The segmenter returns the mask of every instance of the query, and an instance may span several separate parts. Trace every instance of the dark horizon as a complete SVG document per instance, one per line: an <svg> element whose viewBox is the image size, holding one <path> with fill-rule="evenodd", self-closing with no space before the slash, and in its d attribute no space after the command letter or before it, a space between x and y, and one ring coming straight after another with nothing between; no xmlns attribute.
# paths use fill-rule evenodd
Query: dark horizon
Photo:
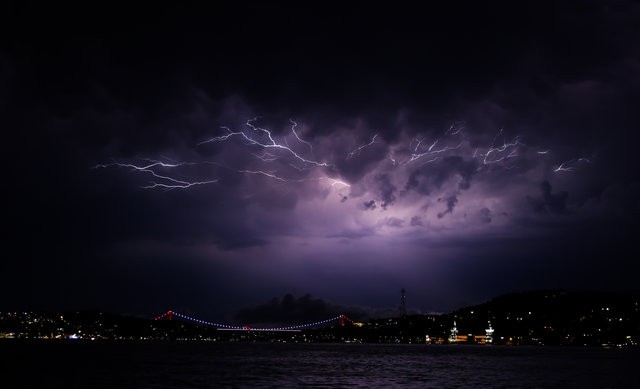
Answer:
<svg viewBox="0 0 640 389"><path fill-rule="evenodd" d="M407 289L407 308L423 312L445 312L511 292L546 289L640 292L637 235L640 210L639 148L640 56L640 6L632 1L571 3L542 2L443 3L420 9L407 4L386 7L362 2L310 4L243 2L158 6L110 4L76 5L9 3L0 37L0 125L4 130L4 267L0 276L1 310L98 310L148 316L170 309L200 312L202 317L223 318L288 294L311 297L332 304L379 311L399 307L401 287Z"/></svg>
<svg viewBox="0 0 640 389"><path fill-rule="evenodd" d="M0 310L0 312L27 312L48 314L63 313L98 313L143 319L155 319L159 317L164 317L170 312L176 312L207 321L212 321L223 324L280 325L309 322L344 314L359 321L363 321L410 316L452 316L457 312L466 311L493 304L499 301L516 301L520 299L528 301L541 295L550 295L568 296L574 299L581 299L591 304L604 300L616 302L619 297L624 300L640 298L640 292L588 290L545 289L515 291L497 295L482 301L467 305L457 306L448 311L424 311L409 306L403 311L400 305L384 307L342 304L325 300L319 297L308 294L296 295L288 293L282 296L275 296L267 300L243 307L219 317L205 317L199 312L191 310L183 311L176 310L172 307L167 307L162 311L150 315L132 312L106 311L91 308L81 309L58 309L54 307L44 310Z"/></svg>
<svg viewBox="0 0 640 389"><path fill-rule="evenodd" d="M196 342L297 343L435 344L521 346L565 346L619 348L636 348L640 343L640 294L615 294L598 292L574 293L561 290L548 290L504 295L478 305L461 308L449 313L425 314L408 313L400 309L382 316L356 308L332 306L306 296L297 299L290 295L263 305L242 311L230 321L224 322L201 317L194 313L179 312L170 310L153 318L144 318L100 312L0 312L0 340L36 341L174 341L192 343Z"/></svg>

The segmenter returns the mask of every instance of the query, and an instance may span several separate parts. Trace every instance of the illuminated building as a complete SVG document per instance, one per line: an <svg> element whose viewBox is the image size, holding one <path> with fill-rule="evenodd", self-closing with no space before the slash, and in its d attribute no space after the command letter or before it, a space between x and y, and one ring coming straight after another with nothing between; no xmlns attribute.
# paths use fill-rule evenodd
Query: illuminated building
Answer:
<svg viewBox="0 0 640 389"><path fill-rule="evenodd" d="M486 344L491 344L493 341L493 337L494 329L492 328L490 320L488 322L488 327L489 328L485 329L486 337Z"/></svg>
<svg viewBox="0 0 640 389"><path fill-rule="evenodd" d="M457 335L455 338L454 343L462 344L468 342L470 337L467 335ZM471 338L473 337L471 334Z"/></svg>
<svg viewBox="0 0 640 389"><path fill-rule="evenodd" d="M449 340L450 343L456 343L458 331L456 326L456 322L454 319L453 326L450 331L450 335Z"/></svg>
<svg viewBox="0 0 640 389"><path fill-rule="evenodd" d="M483 345L487 344L487 339L486 335L475 335L473 338L473 340L476 344Z"/></svg>

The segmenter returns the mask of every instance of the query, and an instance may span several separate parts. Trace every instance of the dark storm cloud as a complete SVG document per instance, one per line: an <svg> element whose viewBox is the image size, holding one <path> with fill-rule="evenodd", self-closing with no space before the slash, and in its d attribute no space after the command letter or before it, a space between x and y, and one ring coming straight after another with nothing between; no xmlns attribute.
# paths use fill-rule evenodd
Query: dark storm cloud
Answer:
<svg viewBox="0 0 640 389"><path fill-rule="evenodd" d="M62 5L10 4L0 49L0 125L5 131L4 161L7 197L5 250L19 254L2 275L1 291L22 306L56 296L47 308L56 309L103 301L101 273L127 293L113 292L124 303L131 294L154 300L143 292L157 283L191 285L174 300L169 289L162 298L203 310L210 309L210 297L260 294L285 279L293 283L303 272L280 258L307 264L315 251L324 253L308 266L325 271L326 285L351 262L368 261L359 286L377 305L379 280L396 285L415 275L439 274L441 301L465 287L466 299L484 295L524 285L536 287L552 274L556 284L633 287L636 249L631 232L640 211L637 173L640 84L640 7L632 2L437 4L425 12L416 8L349 4L295 5L221 2L209 7L186 5L163 7L76 7ZM222 126L256 135L245 123L257 115L278 141L331 166L309 169L283 150L266 150L282 159L269 162L265 150L241 138L199 146L201 141L229 133ZM124 168L92 169L95 165L117 162L141 164L149 159L207 163L157 171L180 180L220 179L214 184L166 191L141 189L159 178ZM202 263L225 264L227 273L255 275L251 285L214 282L200 273L194 257ZM517 138L521 144L504 163L491 164L473 155ZM417 140L430 144L440 137L435 147L463 145L458 149L407 163ZM443 136L444 131L458 120L465 120L464 137ZM622 286L612 270L599 278L604 265L628 270ZM292 135L289 117L300 123L297 134L314 146L312 151ZM459 272L468 257L478 257L471 272ZM403 270L394 266L414 256L422 259ZM275 266L253 271L252 258ZM429 292L420 279L411 289ZM313 293L332 293L333 288L319 286ZM340 238L349 239L350 245L332 245ZM510 155L494 152L489 161ZM522 247L535 247L535 254L522 252ZM318 245L304 252L306 240ZM155 250L161 242L174 250ZM302 301L319 309L312 297ZM428 304L452 304L432 299ZM126 303L138 310L143 303Z"/></svg>
<svg viewBox="0 0 640 389"><path fill-rule="evenodd" d="M482 223L490 223L492 220L492 215L491 210L485 207L485 208L480 209L478 212L478 214Z"/></svg>
<svg viewBox="0 0 640 389"><path fill-rule="evenodd" d="M410 221L410 225L413 226L423 226L422 218L419 216L413 216Z"/></svg>
<svg viewBox="0 0 640 389"><path fill-rule="evenodd" d="M453 195L443 199L438 199L438 201L442 201L446 203L446 210L442 212L438 213L438 218L441 218L448 214L452 213L455 206L458 202L458 200L457 196Z"/></svg>
<svg viewBox="0 0 640 389"><path fill-rule="evenodd" d="M392 205L396 199L395 195L396 187L391 183L389 175L385 174L380 174L375 177L375 184L379 193L381 200L380 205L382 209L386 210L388 206Z"/></svg>
<svg viewBox="0 0 640 389"><path fill-rule="evenodd" d="M405 221L403 219L392 217L389 218L385 220L385 225L396 228L400 228L404 226Z"/></svg>
<svg viewBox="0 0 640 389"><path fill-rule="evenodd" d="M367 210L371 210L376 209L376 201L374 200L370 200L363 203L365 209Z"/></svg>
<svg viewBox="0 0 640 389"><path fill-rule="evenodd" d="M475 160L465 160L459 156L450 156L443 158L442 161L432 164L426 164L420 168L412 172L407 181L405 186L405 190L414 190L421 194L428 195L434 190L440 188L444 182L453 177L459 177L458 190L465 190L470 188L472 176L476 173L479 166Z"/></svg>
<svg viewBox="0 0 640 389"><path fill-rule="evenodd" d="M286 294L282 299L274 298L268 302L251 308L245 308L237 312L236 318L239 322L256 323L276 323L287 322L291 323L321 320L338 315L342 313L343 307L331 305L320 299L315 299L308 293L296 299L292 294Z"/></svg>
<svg viewBox="0 0 640 389"><path fill-rule="evenodd" d="M368 146L357 152L358 148L371 142L371 139L366 139L361 144L353 143L347 148L343 142L338 142L333 145L335 148L333 152L336 159L336 170L341 176L350 181L358 181L367 173L373 169L379 162L385 158L386 150L386 145L379 141Z"/></svg>
<svg viewBox="0 0 640 389"><path fill-rule="evenodd" d="M527 197L534 211L538 213L548 212L558 214L565 214L567 211L567 202L568 192L552 193L552 187L548 181L543 181L540 185L540 189L543 195L532 197Z"/></svg>
<svg viewBox="0 0 640 389"><path fill-rule="evenodd" d="M353 320L364 321L374 318L396 317L401 311L397 308L375 308L360 306L350 306L332 303L313 297L308 293L298 297L288 293L281 298L274 298L267 302L251 307L240 309L235 316L235 322L243 324L251 324L304 323L336 317L342 314Z"/></svg>

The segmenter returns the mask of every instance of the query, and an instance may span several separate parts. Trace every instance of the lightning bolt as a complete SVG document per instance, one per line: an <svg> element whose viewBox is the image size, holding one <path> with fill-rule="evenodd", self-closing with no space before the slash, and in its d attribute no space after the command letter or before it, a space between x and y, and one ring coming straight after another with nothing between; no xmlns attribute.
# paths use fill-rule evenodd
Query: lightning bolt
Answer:
<svg viewBox="0 0 640 389"><path fill-rule="evenodd" d="M580 157L582 158L573 159L563 162L552 171L557 173L564 172L570 172L574 171L576 167L575 165L578 163L586 163L590 164L591 160L585 157Z"/></svg>
<svg viewBox="0 0 640 389"><path fill-rule="evenodd" d="M483 154L474 154L482 157L482 164L487 165L494 164L502 162L510 158L517 156L516 152L518 146L525 146L520 141L517 135L512 142L506 142L506 139L504 140L502 145L498 147L495 146L495 143L499 136L503 134L503 129L500 129L498 133L494 137L491 145L487 151ZM509 153L505 156L503 153L509 149ZM498 155L502 153L502 156L497 157L494 155ZM490 156L494 154L493 158Z"/></svg>
<svg viewBox="0 0 640 389"><path fill-rule="evenodd" d="M241 173L252 174L262 175L282 182L289 181L285 179L276 175L274 174L276 173L267 172L260 170L240 170L237 172Z"/></svg>
<svg viewBox="0 0 640 389"><path fill-rule="evenodd" d="M298 124L294 121L291 119L289 119L292 124L291 130L295 137L299 142L304 144L308 146L311 152L313 152L313 148L312 144L300 138L300 137L296 131L295 130Z"/></svg>
<svg viewBox="0 0 640 389"><path fill-rule="evenodd" d="M95 166L94 168L107 168L111 167L128 168L136 172L148 173L160 181L152 181L147 185L142 186L141 188L146 189L161 188L170 190L171 189L187 189L194 186L211 184L219 182L219 178L202 181L190 181L180 180L167 175L161 174L154 170L157 168L168 168L168 169L191 165L195 165L198 163L188 163L184 162L168 163L160 161L148 159L143 159L150 163L143 165L137 165L130 163L121 163L115 162L108 164L100 164Z"/></svg>
<svg viewBox="0 0 640 389"><path fill-rule="evenodd" d="M276 155L266 152L265 152L261 155L257 155L259 154L252 153L252 155L264 162L273 162L279 159L278 158Z"/></svg>
<svg viewBox="0 0 640 389"><path fill-rule="evenodd" d="M393 165L397 165L397 162L393 155L393 151L391 151L388 155L388 159L391 161Z"/></svg>
<svg viewBox="0 0 640 389"><path fill-rule="evenodd" d="M461 141L457 144L452 146L448 145L438 148L435 147L441 142L442 137L437 137L426 149L425 151L420 150L424 139L413 138L409 145L409 149L413 149L410 158L403 163L409 163L424 157L431 157L436 156L418 166L420 166L437 161L439 158L437 155L453 150L459 149L463 146L463 142ZM464 128L464 122L454 122L443 134L444 137L450 137L458 135L462 136L462 131ZM415 147L412 147L414 142L416 143Z"/></svg>
<svg viewBox="0 0 640 389"><path fill-rule="evenodd" d="M569 172L574 170L573 167L567 166L565 166L571 163L575 161L574 160L570 160L562 163L553 170L555 172Z"/></svg>
<svg viewBox="0 0 640 389"><path fill-rule="evenodd" d="M197 144L202 145L209 143L213 143L226 141L232 137L239 136L246 140L250 145L254 145L266 149L274 149L281 150L289 154L302 163L322 167L328 167L329 165L324 162L319 162L305 158L289 147L289 146L278 143L273 137L272 133L268 130L260 127L258 127L253 124L258 118L248 119L245 125L259 135L267 138L268 142L260 141L258 138L247 135L244 131L233 131L226 127L221 127L230 132L225 135L211 138Z"/></svg>
<svg viewBox="0 0 640 389"><path fill-rule="evenodd" d="M312 143L302 138L297 129L299 124L291 118L289 131L277 136L271 131L256 125L258 118L253 118L246 121L242 130L233 130L228 127L221 127L226 133L197 143L196 147L214 143L225 143L235 138L239 139L253 157L258 160L241 167L227 166L221 163L205 161L197 162L176 161L164 156L159 159L139 158L143 163L114 161L110 163L96 165L95 168L122 168L150 177L150 180L140 187L147 189L183 189L219 183L223 176L218 175L202 180L202 172L188 170L207 164L214 165L235 174L259 176L283 183L298 183L314 181L327 181L331 187L351 187L348 182L323 174L314 174L309 172L318 168L334 167L328 163L315 157ZM408 148L389 145L390 149L386 157L392 164L394 169L411 169L438 161L446 152L462 155L469 145L464 129L465 122L455 122L438 136L427 143L424 137L411 139ZM509 142L503 135L503 129L499 129L488 147L478 147L473 152L472 158L479 159L481 166L499 166L510 170L516 166L503 162L519 157L521 151L525 152L527 145L517 136ZM582 157L565 161L551 169L556 173L574 171L578 164L592 163L588 157ZM346 159L354 158L379 141L377 132L368 142L360 145L346 154ZM544 156L550 153L550 149L531 150L530 155ZM275 164L280 161L280 170L264 168L263 164ZM410 168L408 164L416 161L421 161ZM496 145L502 136L502 144Z"/></svg>
<svg viewBox="0 0 640 389"><path fill-rule="evenodd" d="M379 134L375 134L372 138L370 142L360 146L355 149L347 154L347 159L351 159L351 158L360 154L360 153L363 149L372 145L375 143L375 140L378 135Z"/></svg>
<svg viewBox="0 0 640 389"><path fill-rule="evenodd" d="M331 186L341 185L346 187L350 187L350 185L349 184L345 182L340 180L327 177L326 178L322 178L328 180L331 182Z"/></svg>
<svg viewBox="0 0 640 389"><path fill-rule="evenodd" d="M419 142L407 163L411 162L426 156L431 156L442 153L452 150L457 150L462 146L462 142L454 146L446 146L442 148L438 149L433 149L439 140L438 139L432 143L426 152L417 152L418 148L421 143ZM435 160L429 161L431 162L436 161Z"/></svg>
<svg viewBox="0 0 640 389"><path fill-rule="evenodd" d="M457 121L459 122L455 122L445 131L445 135L458 135L465 128L465 124L467 124L463 121Z"/></svg>

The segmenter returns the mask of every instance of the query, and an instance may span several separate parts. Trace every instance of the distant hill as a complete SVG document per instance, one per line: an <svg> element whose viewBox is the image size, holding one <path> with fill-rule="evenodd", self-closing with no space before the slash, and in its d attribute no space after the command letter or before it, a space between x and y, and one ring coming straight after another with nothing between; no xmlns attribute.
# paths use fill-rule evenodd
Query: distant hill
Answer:
<svg viewBox="0 0 640 389"><path fill-rule="evenodd" d="M600 292L570 292L563 290L542 290L519 293L513 293L500 296L486 303L463 308L448 314L451 318L455 318L460 329L465 331L477 332L486 327L488 320L493 324L496 336L512 338L514 343L537 344L574 344L579 345L622 344L634 341L640 333L640 296L635 294Z"/></svg>

